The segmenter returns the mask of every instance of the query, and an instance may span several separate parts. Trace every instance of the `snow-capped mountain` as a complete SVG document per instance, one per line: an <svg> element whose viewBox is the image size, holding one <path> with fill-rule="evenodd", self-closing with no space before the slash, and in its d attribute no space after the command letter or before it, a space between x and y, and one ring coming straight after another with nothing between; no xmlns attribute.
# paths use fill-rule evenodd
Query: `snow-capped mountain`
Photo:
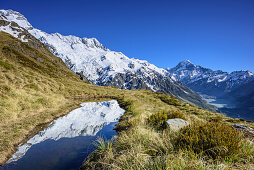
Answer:
<svg viewBox="0 0 254 170"><path fill-rule="evenodd" d="M220 70L214 71L210 69L200 66L192 64L189 60L186 60L181 62L175 67L170 69L170 68L167 69L169 73L182 82L194 91L199 92L203 94L219 97L223 95L252 80L254 80L254 75L252 72L248 71L235 71L230 73L228 72L224 72Z"/></svg>
<svg viewBox="0 0 254 170"><path fill-rule="evenodd" d="M165 69L159 68L154 65L147 62L147 61L130 58L119 52L112 51L105 47L95 38L81 38L74 36L64 36L58 33L50 34L44 32L38 29L32 27L32 26L22 14L11 10L0 10L0 31L4 31L18 38L24 42L31 42L27 33L28 33L49 47L51 52L62 59L69 68L75 72L81 73L89 79L90 83L105 86L114 86L123 89L146 89L168 93L173 95L185 101L191 102L199 106L205 107L207 103L203 101L199 95L191 90L168 73Z"/></svg>

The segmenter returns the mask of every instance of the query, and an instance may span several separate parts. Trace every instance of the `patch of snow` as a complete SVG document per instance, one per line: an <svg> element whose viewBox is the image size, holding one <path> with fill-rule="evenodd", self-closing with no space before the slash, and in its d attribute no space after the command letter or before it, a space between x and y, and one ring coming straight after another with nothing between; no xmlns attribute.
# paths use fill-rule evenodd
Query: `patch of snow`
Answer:
<svg viewBox="0 0 254 170"><path fill-rule="evenodd" d="M19 32L14 30L10 27L10 24L6 26L1 26L0 29L0 31L2 31L10 34L16 38L18 38Z"/></svg>

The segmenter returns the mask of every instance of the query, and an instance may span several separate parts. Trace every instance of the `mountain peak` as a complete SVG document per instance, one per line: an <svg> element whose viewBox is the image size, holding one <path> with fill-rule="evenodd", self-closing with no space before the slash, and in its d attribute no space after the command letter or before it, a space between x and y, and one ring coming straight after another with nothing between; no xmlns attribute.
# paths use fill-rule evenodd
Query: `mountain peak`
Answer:
<svg viewBox="0 0 254 170"><path fill-rule="evenodd" d="M191 65L189 64L193 65L193 63L189 62L191 61L187 59L185 60L180 62L179 64L182 65Z"/></svg>
<svg viewBox="0 0 254 170"><path fill-rule="evenodd" d="M191 60L186 60L188 59L185 60L181 62L175 67L177 70L181 70L189 68L192 68L196 66L194 64L189 61Z"/></svg>
<svg viewBox="0 0 254 170"><path fill-rule="evenodd" d="M82 40L82 42L88 46L89 47L93 47L91 48L95 47L100 48L106 50L108 49L100 43L96 38L88 38L84 37Z"/></svg>
<svg viewBox="0 0 254 170"><path fill-rule="evenodd" d="M4 16L8 21L17 23L20 26L26 29L28 29L32 28L32 26L22 14L18 12L11 10L12 9L5 10L1 9L3 10L0 10L0 16Z"/></svg>

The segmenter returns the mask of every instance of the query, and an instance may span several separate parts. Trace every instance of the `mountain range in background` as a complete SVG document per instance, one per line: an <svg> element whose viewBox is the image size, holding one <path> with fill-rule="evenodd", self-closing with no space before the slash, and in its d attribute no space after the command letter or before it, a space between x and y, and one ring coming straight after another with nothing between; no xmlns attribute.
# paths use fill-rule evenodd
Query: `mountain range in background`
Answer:
<svg viewBox="0 0 254 170"><path fill-rule="evenodd" d="M166 69L172 76L184 83L188 87L202 95L203 97L216 103L216 100L227 104L222 106L220 110L229 114L234 117L240 117L245 116L242 118L250 119L254 120L254 74L248 70L246 71L242 70L240 71L226 72L219 70L214 71L214 70L197 65L195 65L188 60L180 62L176 67ZM232 113L236 113L238 115L232 115Z"/></svg>
<svg viewBox="0 0 254 170"><path fill-rule="evenodd" d="M22 14L11 10L0 10L0 30L10 34L24 42L33 43L32 39L34 37L39 40L47 46L53 54L62 59L70 69L80 75L82 74L93 84L104 86L113 86L122 89L146 89L154 91L168 93L180 99L197 105L206 109L215 110L215 107L208 105L206 101L203 100L201 96L176 79L166 70L149 63L147 61L129 58L120 52L115 52L110 50L104 46L95 38L81 38L73 36L64 36L58 33L50 34L44 32L38 29L32 27L32 26Z"/></svg>
<svg viewBox="0 0 254 170"><path fill-rule="evenodd" d="M146 89L154 91L168 93L180 99L194 104L201 107L215 111L215 107L211 107L202 99L218 100L222 100L231 106L220 108L224 112L242 112L243 108L245 113L252 114L254 103L254 74L249 71L235 71L230 73L219 70L214 70L193 64L188 60L180 62L176 67L164 69L158 67L143 60L129 58L120 52L111 51L100 43L96 38L81 38L74 36L64 36L58 33L49 34L33 27L22 14L11 10L0 10L0 30L8 33L24 42L35 45L38 40L42 42L53 54L62 59L64 63L82 79L86 81L87 79L93 84L104 86L113 86L122 89Z"/></svg>
<svg viewBox="0 0 254 170"><path fill-rule="evenodd" d="M176 67L172 68L167 68L168 72L174 76L174 77L182 82L186 85L193 90L202 94L205 94L210 96L221 97L244 84L252 80L254 80L254 75L252 72L248 71L234 71L230 73L219 70L214 71L211 69L202 67L202 66L192 64L189 60L187 60L180 62Z"/></svg>

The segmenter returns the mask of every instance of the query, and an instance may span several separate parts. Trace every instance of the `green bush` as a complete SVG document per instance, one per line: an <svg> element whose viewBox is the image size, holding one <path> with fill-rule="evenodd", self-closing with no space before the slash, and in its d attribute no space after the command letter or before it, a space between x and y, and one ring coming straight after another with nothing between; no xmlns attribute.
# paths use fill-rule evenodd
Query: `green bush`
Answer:
<svg viewBox="0 0 254 170"><path fill-rule="evenodd" d="M4 67L4 68L9 70L13 68L14 67L10 64L2 61L0 61L0 66Z"/></svg>
<svg viewBox="0 0 254 170"><path fill-rule="evenodd" d="M235 154L239 151L240 143L241 143L242 135L234 129L226 124L215 122L207 122L209 123L195 124L191 125L184 128L180 130L179 135L176 139L175 143L178 149L193 151L194 153L199 154L215 159L225 159L230 157Z"/></svg>
<svg viewBox="0 0 254 170"><path fill-rule="evenodd" d="M184 120L187 120L186 116L180 111L176 110L178 111L170 112L168 112L168 119L180 118Z"/></svg>
<svg viewBox="0 0 254 170"><path fill-rule="evenodd" d="M162 101L170 105L179 106L181 106L181 104L179 100L172 96L168 95L162 95L158 97L162 100L160 101Z"/></svg>
<svg viewBox="0 0 254 170"><path fill-rule="evenodd" d="M166 122L168 119L168 113L164 111L163 112L159 112L152 115L148 118L148 123L153 126L159 129L163 129L166 128Z"/></svg>
<svg viewBox="0 0 254 170"><path fill-rule="evenodd" d="M177 110L178 111L167 111L169 112L164 111L156 113L152 115L148 118L148 124L153 125L151 126L155 127L160 130L161 129L165 129L167 127L166 122L169 119L180 118L186 120L187 120L187 119L183 113Z"/></svg>
<svg viewBox="0 0 254 170"><path fill-rule="evenodd" d="M45 106L49 104L48 100L45 98L40 98L36 100L36 103L38 103Z"/></svg>
<svg viewBox="0 0 254 170"><path fill-rule="evenodd" d="M212 117L208 120L211 122L221 122L223 120L222 116L214 116L216 117Z"/></svg>
<svg viewBox="0 0 254 170"><path fill-rule="evenodd" d="M26 85L26 87L36 90L40 89L39 88L38 85L34 84L31 83L31 84Z"/></svg>

